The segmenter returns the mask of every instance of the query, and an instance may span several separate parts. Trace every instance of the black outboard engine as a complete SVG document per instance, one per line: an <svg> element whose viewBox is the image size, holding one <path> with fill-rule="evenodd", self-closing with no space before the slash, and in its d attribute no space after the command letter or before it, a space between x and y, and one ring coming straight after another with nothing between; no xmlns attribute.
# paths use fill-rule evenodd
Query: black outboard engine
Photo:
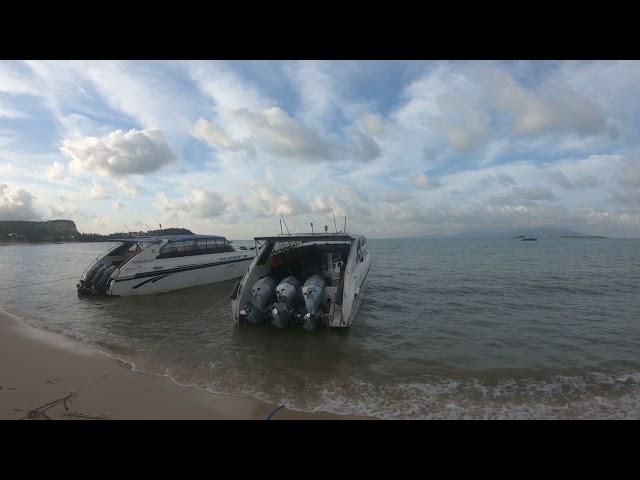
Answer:
<svg viewBox="0 0 640 480"><path fill-rule="evenodd" d="M295 276L288 276L278 284L276 288L277 302L272 305L271 315L272 319L272 324L278 328L283 328L287 326L295 311L298 301L300 282Z"/></svg>
<svg viewBox="0 0 640 480"><path fill-rule="evenodd" d="M87 271L87 272L85 276L84 283L85 286L89 287L91 286L95 276L98 271L103 265L98 263L94 265Z"/></svg>
<svg viewBox="0 0 640 480"><path fill-rule="evenodd" d="M305 302L306 312L303 317L303 327L308 331L312 331L320 326L322 318L321 309L324 297L325 280L322 276L315 274L307 279L302 287L302 291L304 302Z"/></svg>
<svg viewBox="0 0 640 480"><path fill-rule="evenodd" d="M96 276L97 280L94 280L93 285L93 289L94 293L98 293L101 294L106 293L107 285L110 278L112 274L116 268L116 266L111 266L104 269L101 276L99 278Z"/></svg>
<svg viewBox="0 0 640 480"><path fill-rule="evenodd" d="M77 286L79 294L95 293L95 284L99 281L107 267L108 266L100 263L97 263L89 269L85 275L84 279L81 279Z"/></svg>
<svg viewBox="0 0 640 480"><path fill-rule="evenodd" d="M265 312L266 308L275 296L276 286L276 282L274 278L270 276L265 276L258 280L252 287L252 297L239 312L239 324L259 325L267 322L268 317Z"/></svg>

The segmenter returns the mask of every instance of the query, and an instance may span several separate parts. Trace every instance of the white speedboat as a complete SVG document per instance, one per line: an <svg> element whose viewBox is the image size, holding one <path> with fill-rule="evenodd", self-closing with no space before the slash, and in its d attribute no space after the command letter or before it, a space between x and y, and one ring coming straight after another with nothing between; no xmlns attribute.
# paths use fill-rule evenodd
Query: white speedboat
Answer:
<svg viewBox="0 0 640 480"><path fill-rule="evenodd" d="M234 319L240 325L270 324L280 328L290 325L300 325L311 331L321 326L340 327L349 327L355 318L364 294L365 281L372 262L364 236L341 233L326 234L297 234L255 238L256 246L256 256L241 280L235 286L232 295L232 308Z"/></svg>
<svg viewBox="0 0 640 480"><path fill-rule="evenodd" d="M225 281L242 276L255 255L254 249L235 249L226 238L219 236L193 235L166 235L163 236L113 240L119 244L97 259L92 265L87 268L77 286L79 294L105 294L115 296L144 295L155 294L200 285Z"/></svg>

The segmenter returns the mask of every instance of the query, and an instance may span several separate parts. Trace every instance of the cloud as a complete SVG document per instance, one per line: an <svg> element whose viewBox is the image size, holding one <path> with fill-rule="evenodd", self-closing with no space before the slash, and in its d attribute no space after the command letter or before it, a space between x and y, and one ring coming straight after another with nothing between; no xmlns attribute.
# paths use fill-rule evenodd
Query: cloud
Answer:
<svg viewBox="0 0 640 480"><path fill-rule="evenodd" d="M0 174L7 175L7 176L11 174L13 172L14 168L12 164L7 162L8 163L0 163ZM1 161L1 156L0 159Z"/></svg>
<svg viewBox="0 0 640 480"><path fill-rule="evenodd" d="M423 173L421 173L413 178L413 182L418 188L423 189L431 189L439 187L439 183L438 180L432 178Z"/></svg>
<svg viewBox="0 0 640 480"><path fill-rule="evenodd" d="M273 225L277 212L301 216L291 222L332 223L330 211L348 213L350 226L375 235L404 234L404 227L419 233L515 221L529 210L537 222L574 222L578 225L618 225L637 236L640 180L640 163L637 156L640 109L640 62L144 62L27 62L0 62L0 182L23 187L38 197L34 204L48 213L47 203L71 213L72 206L58 202L58 181L65 184L88 215L113 215L132 226L131 214L149 219L156 215L154 197L161 191L173 205L166 211L188 221L180 224L196 230L212 219L244 238ZM126 137L131 130L152 145L151 154ZM162 132L163 141L148 140L153 130ZM50 149L57 143L67 150L64 157ZM113 214L119 200L127 204L124 212ZM89 193L102 202L81 202ZM123 146L109 137L119 131ZM368 210L372 217L358 225Z"/></svg>
<svg viewBox="0 0 640 480"><path fill-rule="evenodd" d="M235 73L221 62L187 62L185 66L189 76L203 93L214 101L219 111L246 108L252 110L261 110L277 103L261 94L258 87Z"/></svg>
<svg viewBox="0 0 640 480"><path fill-rule="evenodd" d="M383 119L381 115L376 113L377 114L368 114L361 118L360 123L365 132L369 135L374 136L379 136L383 134L385 129L385 124Z"/></svg>
<svg viewBox="0 0 640 480"><path fill-rule="evenodd" d="M574 182L574 185L579 188L593 188L597 186L601 182L594 176L588 175L577 178Z"/></svg>
<svg viewBox="0 0 640 480"><path fill-rule="evenodd" d="M640 188L640 162L627 159L622 162L621 170L619 171L617 180L619 185L624 188Z"/></svg>
<svg viewBox="0 0 640 480"><path fill-rule="evenodd" d="M351 136L352 140L351 147L351 153L357 160L367 161L375 159L379 157L381 153L381 149L378 143L371 137L359 131L354 130Z"/></svg>
<svg viewBox="0 0 640 480"><path fill-rule="evenodd" d="M395 204L407 202L413 199L413 196L408 193L401 191L397 191L389 190L382 195L381 199L383 202Z"/></svg>
<svg viewBox="0 0 640 480"><path fill-rule="evenodd" d="M115 211L120 211L124 209L125 205L123 202L119 201L113 201L112 204L112 210Z"/></svg>
<svg viewBox="0 0 640 480"><path fill-rule="evenodd" d="M430 148L434 148L444 140L447 146L459 153L469 153L488 143L495 145L486 152L490 161L501 155L516 143L550 136L573 135L584 137L601 135L616 129L620 121L614 124L609 121L601 105L572 86L570 76L563 73L540 75L536 82L523 82L515 77L512 66L499 66L492 62L461 62L456 64L444 63L436 66L407 85L402 92L404 102L389 116L399 125L411 132L421 132L425 143L431 143Z"/></svg>
<svg viewBox="0 0 640 480"><path fill-rule="evenodd" d="M579 188L591 188L595 187L599 184L599 180L595 177L590 175L584 176L579 177L572 181L563 173L559 171L553 171L549 176L549 181L558 185L562 187L567 190L571 190Z"/></svg>
<svg viewBox="0 0 640 480"><path fill-rule="evenodd" d="M0 220L37 220L40 216L35 210L34 204L35 198L31 193L23 189L17 189L11 188L6 184L0 182Z"/></svg>
<svg viewBox="0 0 640 480"><path fill-rule="evenodd" d="M369 199L369 197L354 187L350 185L343 185L337 190L348 199L355 202L367 202Z"/></svg>
<svg viewBox="0 0 640 480"><path fill-rule="evenodd" d="M269 188L266 186L255 183L250 184L250 195L245 204L247 209L255 215L260 216L270 216L282 214L286 216L293 216L307 213L311 210L309 205L301 200L296 196L292 194L284 193L274 188Z"/></svg>
<svg viewBox="0 0 640 480"><path fill-rule="evenodd" d="M346 103L341 93L340 86L331 62L319 61L300 61L287 66L285 70L294 87L297 92L302 109L300 116L306 124L310 125L320 130L326 130L331 118L343 112L341 106Z"/></svg>
<svg viewBox="0 0 640 480"><path fill-rule="evenodd" d="M92 180L92 187L86 192L88 197L95 200L101 200L109 198L110 196L106 189L96 182Z"/></svg>
<svg viewBox="0 0 640 480"><path fill-rule="evenodd" d="M137 198L140 193L140 188L134 185L132 185L123 180L117 180L116 184L120 192L121 192L127 195L131 198Z"/></svg>
<svg viewBox="0 0 640 480"><path fill-rule="evenodd" d="M38 86L30 74L29 69L24 66L21 62L9 62L5 61L0 63L0 92L12 94L20 94L37 95L39 92Z"/></svg>
<svg viewBox="0 0 640 480"><path fill-rule="evenodd" d="M433 121L434 125L442 131L446 137L449 143L456 151L463 152L471 151L481 144L488 136L490 124L490 116L480 108L464 100L459 99L452 96L446 95L439 98L437 102L440 109L440 115L436 116Z"/></svg>
<svg viewBox="0 0 640 480"><path fill-rule="evenodd" d="M29 118L28 114L14 108L9 103L5 102L0 98L0 119L4 118L11 119L22 119Z"/></svg>
<svg viewBox="0 0 640 480"><path fill-rule="evenodd" d="M172 198L163 193L158 194L156 198L162 208L168 213L170 217L190 217L210 219L218 217L225 213L226 207L226 203L223 195L217 192L194 188L189 196L178 198Z"/></svg>
<svg viewBox="0 0 640 480"><path fill-rule="evenodd" d="M60 182L64 182L66 178L65 175L65 166L61 162L55 161L49 168L47 171L46 178L50 181L56 183Z"/></svg>
<svg viewBox="0 0 640 480"><path fill-rule="evenodd" d="M61 151L71 159L69 166L72 171L95 171L104 176L120 177L137 174L141 175L154 172L176 161L177 157L166 142L164 136L161 131L153 129L133 130L127 132L116 130L103 137L85 137L69 138L63 141Z"/></svg>
<svg viewBox="0 0 640 480"><path fill-rule="evenodd" d="M213 123L209 122L202 118L201 118L193 125L192 134L194 137L203 141L210 145L223 150L238 151L244 150L249 152L253 152L251 145L238 142L232 139L225 130Z"/></svg>
<svg viewBox="0 0 640 480"><path fill-rule="evenodd" d="M513 177L507 174L502 172L498 172L498 173L489 176L490 179L506 187L514 185L517 185L517 183L513 178Z"/></svg>
<svg viewBox="0 0 640 480"><path fill-rule="evenodd" d="M284 157L310 161L315 160L333 160L337 158L337 151L331 143L321 137L314 131L291 117L283 110L277 107L273 107L260 114L253 113L244 108L232 111L230 115L248 127L252 135L267 152Z"/></svg>
<svg viewBox="0 0 640 480"><path fill-rule="evenodd" d="M549 181L558 185L566 189L573 189L574 187L573 183L560 171L554 171L549 176Z"/></svg>
<svg viewBox="0 0 640 480"><path fill-rule="evenodd" d="M605 118L597 104L572 89L566 84L556 79L552 79L534 89L525 87L512 78L508 73L496 67L491 67L485 72L487 84L495 107L500 111L511 115L514 133L521 135L537 135L549 133L575 133L582 136L595 134L604 131L606 127Z"/></svg>
<svg viewBox="0 0 640 480"><path fill-rule="evenodd" d="M224 111L220 119L235 130L245 132L245 138L241 140L234 139L228 132L220 126L201 118L193 126L191 130L193 136L221 150L234 151L246 151L254 155L256 150L281 158L293 159L304 162L331 161L339 159L365 161L377 158L381 152L380 146L372 137L353 128L348 133L348 144L342 145L327 139L291 116L285 111L277 107L272 107L258 114L245 108Z"/></svg>
<svg viewBox="0 0 640 480"><path fill-rule="evenodd" d="M552 201L556 199L555 195L551 189L547 187L537 186L533 186L529 187L514 187L510 190L515 196L521 199L526 200L532 201L543 200Z"/></svg>

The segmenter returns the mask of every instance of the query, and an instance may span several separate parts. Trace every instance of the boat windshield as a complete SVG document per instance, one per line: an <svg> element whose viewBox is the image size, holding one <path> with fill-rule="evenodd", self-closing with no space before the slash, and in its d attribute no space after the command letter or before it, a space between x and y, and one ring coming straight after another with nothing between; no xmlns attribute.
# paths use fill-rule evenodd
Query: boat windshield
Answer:
<svg viewBox="0 0 640 480"><path fill-rule="evenodd" d="M231 252L235 251L228 240L221 238L199 238L197 239L189 239L170 242L163 246L157 258L167 258L184 256L210 254L215 253Z"/></svg>

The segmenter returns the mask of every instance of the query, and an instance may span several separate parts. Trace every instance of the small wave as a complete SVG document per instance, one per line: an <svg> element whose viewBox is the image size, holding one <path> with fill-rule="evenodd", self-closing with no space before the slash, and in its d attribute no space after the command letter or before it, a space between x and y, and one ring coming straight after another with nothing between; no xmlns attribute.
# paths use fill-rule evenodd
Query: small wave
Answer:
<svg viewBox="0 0 640 480"><path fill-rule="evenodd" d="M385 419L640 419L640 371L616 373L596 372L580 376L555 375L546 379L532 378L502 378L494 382L478 379L442 379L424 383L409 383L377 387L365 382L356 382L351 386L354 391L349 393L339 388L325 388L319 398L319 403L312 409L341 414L353 414Z"/></svg>
<svg viewBox="0 0 640 480"><path fill-rule="evenodd" d="M433 378L426 381L376 385L364 380L352 379L347 381L335 379L317 383L305 389L295 389L288 385L275 383L267 385L237 377L232 373L223 378L198 378L179 369L166 369L159 373L135 366L135 370L165 377L181 386L198 388L217 394L251 397L261 401L283 405L292 410L362 416L383 419L640 419L640 371L610 372L599 371L576 375L557 374L545 377L533 376L526 377L509 376L494 378ZM210 369L217 370L213 364Z"/></svg>

